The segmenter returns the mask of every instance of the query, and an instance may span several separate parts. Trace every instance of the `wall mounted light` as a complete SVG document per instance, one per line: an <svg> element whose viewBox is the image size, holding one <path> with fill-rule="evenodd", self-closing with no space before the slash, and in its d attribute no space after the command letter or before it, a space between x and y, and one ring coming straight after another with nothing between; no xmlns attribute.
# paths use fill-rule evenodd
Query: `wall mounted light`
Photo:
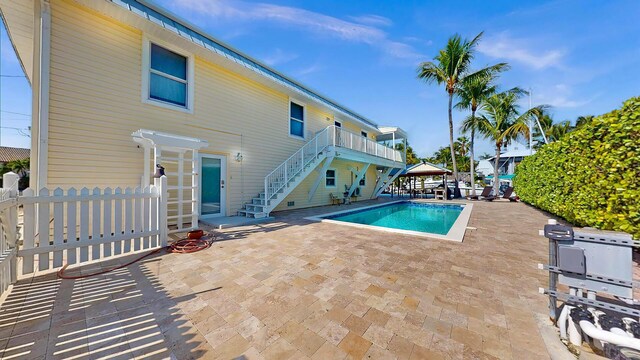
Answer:
<svg viewBox="0 0 640 360"><path fill-rule="evenodd" d="M238 152L235 157L235 160L238 162L242 162L243 158L243 155L239 152Z"/></svg>

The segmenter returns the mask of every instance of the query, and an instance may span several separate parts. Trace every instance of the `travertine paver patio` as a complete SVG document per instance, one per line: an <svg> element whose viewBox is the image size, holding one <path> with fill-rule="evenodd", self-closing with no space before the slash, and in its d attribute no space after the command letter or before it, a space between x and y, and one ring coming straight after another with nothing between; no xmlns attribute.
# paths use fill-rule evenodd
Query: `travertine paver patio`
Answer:
<svg viewBox="0 0 640 360"><path fill-rule="evenodd" d="M339 209L335 207L279 213L274 223L224 230L212 248L195 254L159 254L129 267L102 276L80 280L57 280L54 274L20 281L0 309L0 346L3 358L212 358L231 359L242 355L248 359L340 359L344 358L409 359L544 359L549 357L536 323L546 317L546 298L536 292L545 282L545 274L535 267L547 257L547 243L537 235L548 216L523 204L503 202L476 202L464 243L425 239L302 220L305 216ZM82 268L85 273L112 266L113 262Z"/></svg>

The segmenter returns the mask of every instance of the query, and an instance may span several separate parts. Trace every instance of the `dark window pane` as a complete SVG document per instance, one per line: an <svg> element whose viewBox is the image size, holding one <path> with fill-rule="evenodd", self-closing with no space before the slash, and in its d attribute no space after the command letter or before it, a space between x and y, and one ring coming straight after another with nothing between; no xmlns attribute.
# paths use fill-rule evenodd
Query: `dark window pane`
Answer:
<svg viewBox="0 0 640 360"><path fill-rule="evenodd" d="M187 58L154 44L151 44L151 68L176 77L185 80L187 79Z"/></svg>
<svg viewBox="0 0 640 360"><path fill-rule="evenodd" d="M326 181L326 186L335 186L335 179L331 178L327 178Z"/></svg>
<svg viewBox="0 0 640 360"><path fill-rule="evenodd" d="M187 85L183 83L173 80L167 78L157 74L151 73L150 76L150 98L159 100L183 106L186 106L187 94Z"/></svg>
<svg viewBox="0 0 640 360"><path fill-rule="evenodd" d="M295 103L291 102L291 117L300 120L304 120L303 113L304 113L303 108L304 107Z"/></svg>
<svg viewBox="0 0 640 360"><path fill-rule="evenodd" d="M326 177L330 178L334 178L335 176L335 170L327 170L326 173Z"/></svg>
<svg viewBox="0 0 640 360"><path fill-rule="evenodd" d="M297 136L304 137L304 127L302 122L295 120L291 119L290 122L290 134L293 135Z"/></svg>

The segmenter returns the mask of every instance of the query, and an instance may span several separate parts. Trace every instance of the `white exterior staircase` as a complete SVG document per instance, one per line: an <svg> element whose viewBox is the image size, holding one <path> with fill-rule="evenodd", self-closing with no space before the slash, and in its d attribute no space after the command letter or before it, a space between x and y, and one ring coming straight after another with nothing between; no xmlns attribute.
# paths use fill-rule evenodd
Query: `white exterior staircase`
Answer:
<svg viewBox="0 0 640 360"><path fill-rule="evenodd" d="M313 139L308 142L270 173L265 178L264 186L265 190L249 202L244 204L242 209L238 211L238 215L255 218L261 218L265 217L297 187L326 157L330 137L328 133L332 127L328 127L316 134Z"/></svg>
<svg viewBox="0 0 640 360"><path fill-rule="evenodd" d="M249 202L244 204L242 209L238 211L238 215L253 218L265 218L279 204L308 176L326 159L330 162L334 156L336 147L350 150L384 159L387 163L392 162L395 168L404 168L404 160L400 152L359 135L335 126L329 126L319 132L307 143L265 177L264 184L264 190ZM390 182L382 181L376 189L381 189Z"/></svg>

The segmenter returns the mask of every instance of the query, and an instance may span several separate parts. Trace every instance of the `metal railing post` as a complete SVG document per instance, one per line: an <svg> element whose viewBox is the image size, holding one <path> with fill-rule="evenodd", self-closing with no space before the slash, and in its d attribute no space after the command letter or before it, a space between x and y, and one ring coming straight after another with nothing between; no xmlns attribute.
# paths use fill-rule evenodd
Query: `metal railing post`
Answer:
<svg viewBox="0 0 640 360"><path fill-rule="evenodd" d="M265 177L264 183L265 193L265 206L268 198L268 187L267 185L268 181L268 177L269 176Z"/></svg>

